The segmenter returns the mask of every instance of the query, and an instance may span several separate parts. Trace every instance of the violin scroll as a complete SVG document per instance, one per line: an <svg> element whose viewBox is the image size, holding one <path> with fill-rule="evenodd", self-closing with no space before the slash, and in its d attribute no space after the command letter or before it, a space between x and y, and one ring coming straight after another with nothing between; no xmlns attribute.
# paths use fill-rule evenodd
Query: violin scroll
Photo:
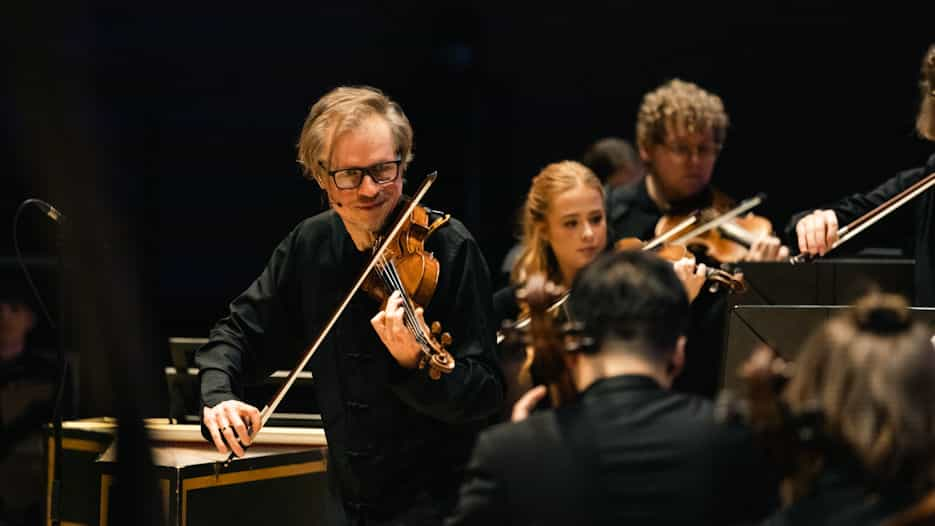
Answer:
<svg viewBox="0 0 935 526"><path fill-rule="evenodd" d="M433 346L433 352L423 355L419 362L419 368L423 369L427 366L429 369L428 373L431 379L437 380L444 374L448 374L453 371L455 364L454 359L447 349L452 341L451 335L447 332L441 333L441 325L437 320L431 324L431 333L433 337L430 341Z"/></svg>
<svg viewBox="0 0 935 526"><path fill-rule="evenodd" d="M526 347L527 359L524 374L528 373L534 383L547 385L551 402L554 407L570 402L577 398L577 388L566 364L565 353L576 350L588 343L581 335L582 329L580 324L567 323L560 328L556 326L554 315L550 307L566 295L565 289L547 280L544 274L534 274L529 276L525 285L517 291L517 299L528 306L529 322L524 335L517 335L515 331L506 331L512 334L511 339L523 342Z"/></svg>
<svg viewBox="0 0 935 526"><path fill-rule="evenodd" d="M740 399L728 391L721 393L716 408L717 418L721 421L743 422L755 433L768 457L782 477L781 490L785 503L794 500L803 494L803 490L809 486L827 446L822 412L816 403L804 411L793 413L783 398L783 391L795 372L794 364L785 360L774 350L764 345L755 349L741 367L739 373L745 384L745 393Z"/></svg>
<svg viewBox="0 0 935 526"><path fill-rule="evenodd" d="M714 293L718 292L723 285L731 293L742 293L746 291L746 283L743 277L743 272L738 270L734 271L722 269L708 268L706 275L707 279L711 282L709 286L709 292Z"/></svg>

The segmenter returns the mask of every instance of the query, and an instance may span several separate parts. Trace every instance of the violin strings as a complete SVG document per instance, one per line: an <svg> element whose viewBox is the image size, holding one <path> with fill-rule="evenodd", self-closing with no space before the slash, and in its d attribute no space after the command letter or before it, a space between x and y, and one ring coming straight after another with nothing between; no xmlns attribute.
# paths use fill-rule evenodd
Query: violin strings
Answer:
<svg viewBox="0 0 935 526"><path fill-rule="evenodd" d="M423 347L428 347L429 345L418 321L409 296L403 285L400 277L394 263L391 260L388 264L388 275L396 285L403 298L404 312L409 323L410 331L413 335Z"/></svg>
<svg viewBox="0 0 935 526"><path fill-rule="evenodd" d="M412 334L421 345L428 347L429 345L413 310L412 307L411 299L404 287L393 262L387 260L384 256L379 267L381 277L388 290L398 290L403 298L403 304L405 317L407 322L407 326Z"/></svg>
<svg viewBox="0 0 935 526"><path fill-rule="evenodd" d="M394 275L395 268L390 268L390 262L383 258L379 266L381 278L382 278L387 290L392 291L399 290L403 295L404 291L398 278L398 275ZM414 320L411 318L409 309L406 301L407 297L404 296L404 313L406 316L406 321L411 324Z"/></svg>
<svg viewBox="0 0 935 526"><path fill-rule="evenodd" d="M385 273L385 282L387 283L389 290L395 290L399 291L403 299L404 313L406 314L407 320L411 323L415 321L414 312L412 311L408 295L405 290L399 277L394 264L384 258L382 268Z"/></svg>

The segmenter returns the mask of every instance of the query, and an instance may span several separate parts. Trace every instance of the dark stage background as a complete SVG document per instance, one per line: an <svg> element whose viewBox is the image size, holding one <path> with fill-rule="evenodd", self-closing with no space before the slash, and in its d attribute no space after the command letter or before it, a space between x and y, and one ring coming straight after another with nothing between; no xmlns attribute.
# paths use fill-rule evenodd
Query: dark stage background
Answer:
<svg viewBox="0 0 935 526"><path fill-rule="evenodd" d="M309 105L334 85L365 83L382 88L401 103L415 127L416 158L409 173L410 188L432 169L441 175L426 201L461 218L475 235L494 270L513 241L514 215L532 176L548 162L579 157L589 143L607 134L633 139L635 114L642 94L674 76L693 81L721 96L733 121L714 182L738 199L766 191L770 198L760 210L780 229L790 214L852 191L864 190L899 170L921 164L933 148L913 136L919 61L935 34L928 13L857 12L825 2L761 3L754 8L576 2L522 9L505 3L350 4L279 8L262 4L206 6L193 2L175 7L19 6L2 18L7 74L0 100L3 122L0 219L10 226L15 206L27 196L43 197L60 207L71 219L69 284L76 344L87 370L109 369L112 384L124 369L148 371L155 390L168 336L204 336L229 302L261 271L271 250L295 223L322 209L318 190L299 176L294 146ZM35 213L24 216L20 230L24 251L34 255L55 255L54 227ZM107 413L110 397L107 378L84 371L83 412ZM0 227L0 257L13 253L9 226ZM163 402L159 393L146 411L158 413Z"/></svg>

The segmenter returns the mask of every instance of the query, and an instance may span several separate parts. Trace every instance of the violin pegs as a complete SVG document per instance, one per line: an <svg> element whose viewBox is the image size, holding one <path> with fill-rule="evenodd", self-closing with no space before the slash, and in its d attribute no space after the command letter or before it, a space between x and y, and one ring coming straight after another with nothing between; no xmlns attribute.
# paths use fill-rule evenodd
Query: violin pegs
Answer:
<svg viewBox="0 0 935 526"><path fill-rule="evenodd" d="M436 321L434 321L431 325L431 332L434 336L439 334L441 330L441 326L440 322Z"/></svg>
<svg viewBox="0 0 935 526"><path fill-rule="evenodd" d="M450 334L446 332L441 334L440 338L440 342L443 347L446 347L451 344L452 340L452 338Z"/></svg>

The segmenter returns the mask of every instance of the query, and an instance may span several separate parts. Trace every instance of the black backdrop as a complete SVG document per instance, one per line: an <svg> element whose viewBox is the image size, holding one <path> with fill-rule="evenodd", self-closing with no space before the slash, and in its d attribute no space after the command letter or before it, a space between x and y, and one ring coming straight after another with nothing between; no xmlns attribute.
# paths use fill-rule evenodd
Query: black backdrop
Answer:
<svg viewBox="0 0 935 526"><path fill-rule="evenodd" d="M416 129L416 159L409 173L410 182L437 168L441 177L426 202L464 219L495 269L512 242L513 216L531 177L549 161L578 157L590 142L607 134L633 139L635 113L642 94L674 76L695 82L722 96L733 122L714 182L739 199L764 190L770 197L761 210L780 228L790 213L869 186L900 169L921 164L933 148L912 135L920 57L935 35L929 13L888 11L883 4L861 13L826 2L777 2L742 8L699 5L575 2L529 8L490 2L422 5L418 3L316 5L297 8L192 3L170 7L20 6L2 18L8 82L2 87L3 155L0 218L10 219L17 203L31 194L50 199L74 219L73 297L81 308L100 306L93 316L72 315L76 324L107 326L114 311L124 317L114 341L104 341L97 330L86 329L81 345L142 349L139 368L161 361L166 335L204 336L230 300L259 273L273 247L297 221L322 209L318 191L298 175L294 145L309 105L334 85L362 83L378 86L400 101ZM34 216L22 225L23 248L30 253L55 253L51 226ZM7 227L0 228L0 256L12 253ZM91 368L114 357L100 350L87 361ZM106 403L87 402L86 412L106 411Z"/></svg>

